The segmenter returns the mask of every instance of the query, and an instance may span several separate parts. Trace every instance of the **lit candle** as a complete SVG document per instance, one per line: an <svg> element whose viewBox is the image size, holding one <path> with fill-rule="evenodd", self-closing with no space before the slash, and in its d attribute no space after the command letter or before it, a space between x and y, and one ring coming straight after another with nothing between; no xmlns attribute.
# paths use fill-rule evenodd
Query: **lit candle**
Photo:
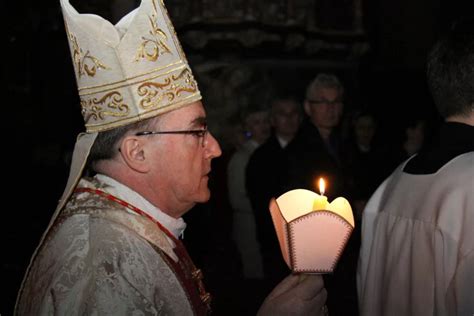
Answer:
<svg viewBox="0 0 474 316"><path fill-rule="evenodd" d="M323 178L320 178L318 184L320 193L321 194L316 197L315 198L313 204L313 210L317 211L318 210L326 210L328 206L328 201L326 196L324 196L325 190L325 182Z"/></svg>
<svg viewBox="0 0 474 316"><path fill-rule="evenodd" d="M293 272L312 273L329 273L333 271L344 247L354 227L354 219L349 202L343 197L338 197L329 203L328 198L324 196L326 189L325 179L315 179L315 187L319 186L319 193L305 189L297 189L291 190L270 201L269 207L282 254L287 265Z"/></svg>
<svg viewBox="0 0 474 316"><path fill-rule="evenodd" d="M319 184L318 184L321 196L324 196L325 190L325 182L323 178L321 177L319 180Z"/></svg>

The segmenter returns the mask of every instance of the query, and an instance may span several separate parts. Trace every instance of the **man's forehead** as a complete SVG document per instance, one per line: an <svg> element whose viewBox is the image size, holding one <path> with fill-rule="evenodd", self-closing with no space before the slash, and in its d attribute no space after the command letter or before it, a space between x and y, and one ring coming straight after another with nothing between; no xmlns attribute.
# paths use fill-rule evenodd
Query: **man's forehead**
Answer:
<svg viewBox="0 0 474 316"><path fill-rule="evenodd" d="M314 89L313 92L315 94L321 95L322 94L338 94L342 91L336 87L330 86L321 86Z"/></svg>
<svg viewBox="0 0 474 316"><path fill-rule="evenodd" d="M194 102L190 104L177 109L163 115L163 116L160 120L168 124L172 124L174 125L179 124L183 126L194 125L202 125L206 123L206 113L204 108L201 102Z"/></svg>
<svg viewBox="0 0 474 316"><path fill-rule="evenodd" d="M255 122L263 121L268 119L268 112L263 110L261 111L255 112L248 114L245 120L246 124L251 124Z"/></svg>

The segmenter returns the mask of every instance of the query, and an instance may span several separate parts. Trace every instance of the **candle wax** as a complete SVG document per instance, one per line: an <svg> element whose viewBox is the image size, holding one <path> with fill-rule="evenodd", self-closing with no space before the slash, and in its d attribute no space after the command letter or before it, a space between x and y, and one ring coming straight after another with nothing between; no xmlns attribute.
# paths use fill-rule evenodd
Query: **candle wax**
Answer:
<svg viewBox="0 0 474 316"><path fill-rule="evenodd" d="M313 204L313 211L322 210L326 210L328 206L328 201L326 196L322 195L315 197Z"/></svg>

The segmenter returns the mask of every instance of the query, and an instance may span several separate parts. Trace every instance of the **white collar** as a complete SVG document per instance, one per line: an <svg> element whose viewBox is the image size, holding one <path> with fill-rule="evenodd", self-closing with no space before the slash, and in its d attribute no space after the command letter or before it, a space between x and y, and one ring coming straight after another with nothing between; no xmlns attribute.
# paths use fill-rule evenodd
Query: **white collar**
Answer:
<svg viewBox="0 0 474 316"><path fill-rule="evenodd" d="M107 193L111 194L129 203L145 212L162 225L177 238L183 234L186 227L186 224L181 217L177 219L168 215L152 204L139 194L128 187L112 178L102 174L98 174L94 177L99 181L108 185L106 189Z"/></svg>
<svg viewBox="0 0 474 316"><path fill-rule="evenodd" d="M285 148L288 145L289 141L284 139L278 135L276 135L276 137L281 147L281 148Z"/></svg>

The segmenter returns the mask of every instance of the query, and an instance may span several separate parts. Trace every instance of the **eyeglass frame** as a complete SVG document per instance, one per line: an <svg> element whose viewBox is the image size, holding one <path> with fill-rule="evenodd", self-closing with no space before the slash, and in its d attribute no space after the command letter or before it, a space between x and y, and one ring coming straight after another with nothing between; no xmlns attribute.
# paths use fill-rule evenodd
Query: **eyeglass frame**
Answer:
<svg viewBox="0 0 474 316"><path fill-rule="evenodd" d="M310 99L306 99L307 102L311 104L318 104L316 105L322 104L333 105L342 104L344 103L342 99L329 100L325 99L316 99L318 100Z"/></svg>
<svg viewBox="0 0 474 316"><path fill-rule="evenodd" d="M205 147L205 138L209 131L206 125L206 127L202 129L188 130L181 130L161 131L144 131L135 133L135 136L144 136L153 135L172 134L188 134L193 135L202 139L201 143L202 147Z"/></svg>

